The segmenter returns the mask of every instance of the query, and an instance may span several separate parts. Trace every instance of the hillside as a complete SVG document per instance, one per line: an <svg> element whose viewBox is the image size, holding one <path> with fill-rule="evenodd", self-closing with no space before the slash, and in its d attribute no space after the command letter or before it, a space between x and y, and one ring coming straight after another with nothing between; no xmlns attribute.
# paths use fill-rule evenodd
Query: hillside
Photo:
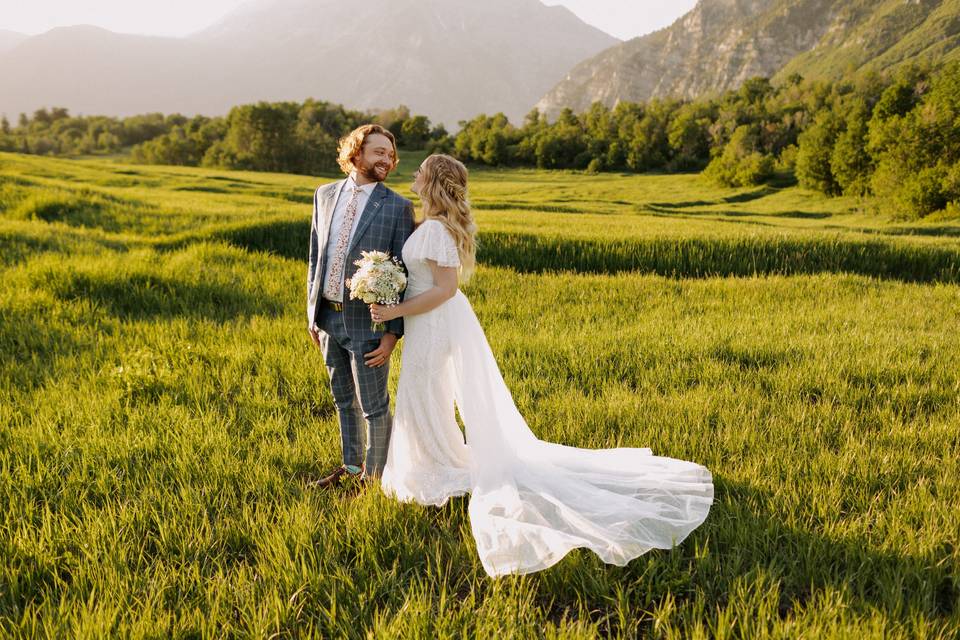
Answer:
<svg viewBox="0 0 960 640"><path fill-rule="evenodd" d="M243 6L210 27L186 38L160 38L118 34L92 27L61 28L27 39L0 56L0 73L5 85L0 98L0 112L11 116L45 106L64 106L74 112L125 115L150 111L221 115L235 105L261 100L302 100L309 97L340 103L354 109L385 108L403 104L449 126L482 111L502 111L518 119L574 64L616 43L616 39L588 25L564 7L546 7L537 0L492 0L481 4L465 0L373 0L356 5L329 0L259 0Z"/></svg>
<svg viewBox="0 0 960 640"><path fill-rule="evenodd" d="M912 62L955 58L960 40L960 0L701 0L696 7L666 29L617 45L580 64L538 102L538 107L552 117L564 106L581 111L597 100L611 106L620 101L644 101L656 97L675 96L688 98L736 88L746 79L755 76L783 76L797 71L805 76L829 79L868 70L884 71Z"/></svg>
<svg viewBox="0 0 960 640"><path fill-rule="evenodd" d="M0 29L0 53L13 48L29 37L25 34L3 29Z"/></svg>

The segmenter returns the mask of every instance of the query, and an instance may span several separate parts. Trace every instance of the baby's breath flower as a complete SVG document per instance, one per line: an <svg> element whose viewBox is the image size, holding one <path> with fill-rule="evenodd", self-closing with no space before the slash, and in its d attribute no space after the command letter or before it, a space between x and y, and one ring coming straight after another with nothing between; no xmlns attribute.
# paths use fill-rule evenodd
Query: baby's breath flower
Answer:
<svg viewBox="0 0 960 640"><path fill-rule="evenodd" d="M377 251L362 252L362 258L354 262L358 269L349 281L350 299L359 299L368 304L374 303L388 305L397 304L403 291L406 287L407 279L399 260L385 252ZM376 331L382 331L386 326L382 323L373 323L372 328Z"/></svg>

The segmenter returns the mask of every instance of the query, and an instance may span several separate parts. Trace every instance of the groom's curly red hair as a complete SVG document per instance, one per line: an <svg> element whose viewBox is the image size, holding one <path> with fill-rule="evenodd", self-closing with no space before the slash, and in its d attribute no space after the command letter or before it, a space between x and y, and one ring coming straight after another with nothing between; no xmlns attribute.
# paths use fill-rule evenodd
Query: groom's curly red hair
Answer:
<svg viewBox="0 0 960 640"><path fill-rule="evenodd" d="M338 164L345 173L349 174L358 168L356 162L369 136L375 134L383 135L389 139L393 148L393 163L391 170L395 169L399 161L395 136L387 129L377 124L366 124L357 128L339 140L338 153Z"/></svg>

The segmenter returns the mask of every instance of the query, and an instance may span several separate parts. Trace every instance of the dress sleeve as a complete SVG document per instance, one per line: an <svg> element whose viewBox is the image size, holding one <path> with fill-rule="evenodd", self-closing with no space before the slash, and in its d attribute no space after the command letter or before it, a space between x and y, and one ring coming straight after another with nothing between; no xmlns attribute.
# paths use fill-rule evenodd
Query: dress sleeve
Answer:
<svg viewBox="0 0 960 640"><path fill-rule="evenodd" d="M411 246L407 248L412 258L420 260L432 260L442 267L459 267L461 263L454 239L442 222L435 220L427 220L422 223L422 229L411 237Z"/></svg>

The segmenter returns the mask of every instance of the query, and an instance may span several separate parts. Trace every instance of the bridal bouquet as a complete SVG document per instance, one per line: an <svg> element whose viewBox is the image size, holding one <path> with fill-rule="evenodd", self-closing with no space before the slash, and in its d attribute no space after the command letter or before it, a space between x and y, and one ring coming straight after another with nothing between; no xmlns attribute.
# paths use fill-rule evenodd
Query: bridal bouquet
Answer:
<svg viewBox="0 0 960 640"><path fill-rule="evenodd" d="M379 251L362 252L362 258L354 262L358 269L347 283L350 288L350 299L360 299L367 304L375 303L385 305L397 304L400 300L400 296L406 286L407 280L402 266L396 257L391 257L388 253ZM383 331L387 326L383 323L373 323L371 328L375 331Z"/></svg>

